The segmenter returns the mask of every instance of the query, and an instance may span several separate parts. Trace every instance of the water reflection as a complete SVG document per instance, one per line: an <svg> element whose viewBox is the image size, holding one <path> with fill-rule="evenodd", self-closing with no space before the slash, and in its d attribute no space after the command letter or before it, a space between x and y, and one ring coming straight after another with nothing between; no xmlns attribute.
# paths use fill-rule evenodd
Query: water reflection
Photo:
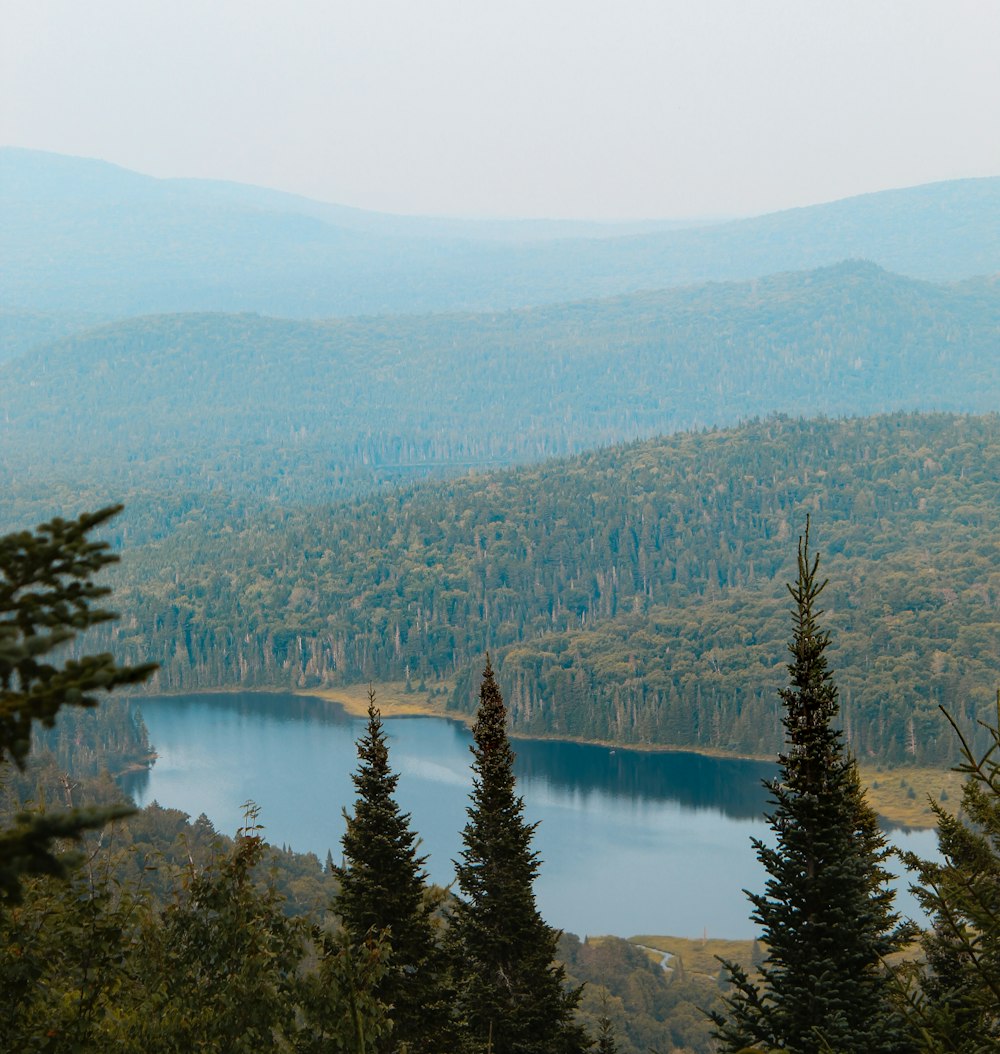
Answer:
<svg viewBox="0 0 1000 1054"><path fill-rule="evenodd" d="M740 819L759 819L766 807L768 797L761 780L775 776L776 766L769 763L738 759L724 759L679 752L650 752L553 741L517 740L513 744L517 754L515 770L519 779L573 792L585 802L594 792L632 801L674 802L686 808L718 811L727 816Z"/></svg>
<svg viewBox="0 0 1000 1054"><path fill-rule="evenodd" d="M742 889L762 890L765 878L750 846L750 837L769 838L762 816L767 798L759 780L775 771L769 764L676 753L650 753L550 741L516 740L516 770L528 822L539 822L534 843L544 862L536 888L539 907L550 924L578 933L669 933L697 938L701 933L737 938L755 935ZM249 798L261 804L267 839L324 857L329 848L338 860L344 808L354 802L355 741L365 722L320 699L283 694L220 694L146 699L141 707L159 758L152 770L131 776L130 789L140 806L154 800L196 816L203 811L222 832L233 833L241 822L241 804ZM454 721L430 718L385 718L401 806L411 813L432 880L446 886L454 880L453 862L460 852L471 780L468 728ZM894 839L926 855L934 833L923 832Z"/></svg>

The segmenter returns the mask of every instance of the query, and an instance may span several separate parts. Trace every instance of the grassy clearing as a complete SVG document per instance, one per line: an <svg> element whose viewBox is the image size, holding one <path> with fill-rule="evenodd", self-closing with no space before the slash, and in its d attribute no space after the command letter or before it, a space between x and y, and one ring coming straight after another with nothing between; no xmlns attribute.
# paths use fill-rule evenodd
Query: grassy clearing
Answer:
<svg viewBox="0 0 1000 1054"><path fill-rule="evenodd" d="M928 797L933 797L950 811L957 811L960 802L963 780L962 775L953 771L932 768L888 767L865 764L859 766L862 783L866 788L868 801L880 816L892 822L905 826L928 828L935 826L935 819L928 803Z"/></svg>
<svg viewBox="0 0 1000 1054"><path fill-rule="evenodd" d="M463 720L471 724L471 715L460 715L444 709L452 686L436 687L437 694L412 690L407 693L405 682L381 682L373 685L375 692L375 701L383 717L416 716L432 716ZM352 685L339 688L310 690L300 693L321 698L338 704L353 716L366 716L368 704L368 685Z"/></svg>
<svg viewBox="0 0 1000 1054"><path fill-rule="evenodd" d="M716 957L736 962L748 969L751 967L754 942L750 940L731 940L716 938L692 939L659 935L641 935L628 938L631 944L668 953L681 963L686 973L699 973L715 978L721 965Z"/></svg>

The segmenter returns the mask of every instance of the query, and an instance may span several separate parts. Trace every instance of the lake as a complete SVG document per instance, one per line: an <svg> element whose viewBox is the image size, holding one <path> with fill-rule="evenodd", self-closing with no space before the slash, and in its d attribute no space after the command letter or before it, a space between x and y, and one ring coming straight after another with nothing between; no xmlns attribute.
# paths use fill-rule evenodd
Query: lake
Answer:
<svg viewBox="0 0 1000 1054"><path fill-rule="evenodd" d="M769 830L761 817L767 800L760 780L776 771L771 764L682 753L635 751L552 741L515 740L516 772L528 822L540 822L533 842L543 861L536 889L539 907L548 923L579 935L652 933L743 938L755 936L742 888L761 892L765 876L750 846L751 836L767 839ZM366 722L321 699L287 694L217 693L144 699L140 707L159 758L149 773L139 773L129 789L141 806L154 800L196 816L204 812L222 833L233 834L241 822L243 801L257 802L268 841L325 857L329 848L339 863L344 808L352 809L355 795L350 777L357 764L355 741ZM398 798L420 836L430 878L443 885L453 881L452 860L459 855L471 781L471 734L461 723L440 718L384 718L393 770L399 774ZM891 831L892 841L926 856L934 853L934 831ZM909 913L916 910L908 894L902 905Z"/></svg>

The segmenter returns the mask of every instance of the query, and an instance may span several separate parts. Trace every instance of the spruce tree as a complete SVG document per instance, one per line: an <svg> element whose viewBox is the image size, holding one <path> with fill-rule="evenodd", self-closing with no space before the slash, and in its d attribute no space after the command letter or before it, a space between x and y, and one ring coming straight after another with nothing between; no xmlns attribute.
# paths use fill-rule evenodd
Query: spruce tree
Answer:
<svg viewBox="0 0 1000 1054"><path fill-rule="evenodd" d="M344 814L348 825L342 840L344 864L333 869L341 885L335 907L354 946L361 952L371 939L384 934L389 947L388 966L373 994L390 1008L393 1029L373 1045L376 1052L405 1051L409 1054L451 1054L454 1048L445 954L437 942L433 915L435 904L428 890L423 857L417 855L417 837L410 827L410 815L402 812L394 797L399 776L390 770L388 748L374 694L370 689L367 727L357 744L359 767L352 777L357 793L354 815Z"/></svg>
<svg viewBox="0 0 1000 1054"><path fill-rule="evenodd" d="M789 686L781 692L785 710L786 752L779 755L780 777L767 783L775 810L767 817L774 835L774 846L753 840L757 855L769 875L764 894L747 894L753 906L752 920L760 925L767 955L755 978L734 963L724 963L735 990L726 998L727 1014L712 1013L722 1050L732 1052L753 1046L807 1054L829 1049L841 1054L885 1054L907 1050L903 1025L890 1000L890 981L882 957L899 948L912 933L896 916L885 861L891 852L864 797L855 763L833 723L838 711L837 691L825 658L830 636L820 628L817 601L827 583L818 581L819 556L810 555L808 518L804 537L799 540L797 581L787 587L795 603Z"/></svg>
<svg viewBox="0 0 1000 1054"><path fill-rule="evenodd" d="M903 854L906 864L919 878L914 890L933 924L921 937L924 954L923 972L911 1008L911 1019L922 1050L974 1054L1000 1049L1000 696L998 692L996 725L983 724L991 739L988 748L977 754L953 720L946 714L960 740L962 761L957 767L965 776L960 816L948 812L938 803L932 803L937 819L940 860L928 862L911 853Z"/></svg>
<svg viewBox="0 0 1000 1054"><path fill-rule="evenodd" d="M618 1049L615 1037L614 1029L610 1019L605 1013L598 1020L598 1030L596 1038L596 1054L618 1054Z"/></svg>
<svg viewBox="0 0 1000 1054"><path fill-rule="evenodd" d="M452 914L450 935L457 963L460 1010L465 1020L473 1049L498 1054L564 1054L586 1050L590 1046L584 1031L572 1021L580 991L567 989L563 965L554 962L558 932L545 923L536 908L533 885L541 864L530 844L536 825L525 822L522 798L515 794L514 757L506 730L506 710L487 655L474 734L473 791L463 834L464 848L455 869L461 894Z"/></svg>
<svg viewBox="0 0 1000 1054"><path fill-rule="evenodd" d="M69 520L57 518L34 529L0 536L0 779L9 761L23 769L31 744L31 731L36 722L51 728L63 706L91 707L97 705L99 693L146 680L155 666L120 667L111 654L95 654L53 662L52 653L69 644L79 633L116 617L113 613L94 605L111 591L94 583L93 577L105 567L118 561L106 542L93 540L90 535L120 511L122 506L113 506ZM70 855L55 856L51 848L56 839L79 838L86 830L102 827L110 819L129 814L129 807L19 814L11 827L0 828L0 901L20 899L22 876L29 874L65 874Z"/></svg>

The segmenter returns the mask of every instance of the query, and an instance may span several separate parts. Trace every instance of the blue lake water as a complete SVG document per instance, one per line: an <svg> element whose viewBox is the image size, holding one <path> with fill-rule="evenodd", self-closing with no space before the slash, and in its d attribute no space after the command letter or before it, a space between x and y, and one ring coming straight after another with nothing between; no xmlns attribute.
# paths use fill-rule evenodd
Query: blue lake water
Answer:
<svg viewBox="0 0 1000 1054"><path fill-rule="evenodd" d="M755 936L742 889L763 890L764 876L750 845L751 835L766 839L769 831L762 818L767 796L759 782L775 770L766 763L675 753L653 753L549 741L515 740L517 778L528 822L539 821L534 843L543 861L535 892L543 915L550 924L581 935L658 933L739 938ZM204 812L221 832L233 834L241 822L243 801L257 801L268 840L325 857L329 848L339 862L344 808L352 808L355 741L365 722L320 699L284 694L222 693L143 699L141 709L159 758L149 774L139 774L130 789L141 806L156 801L195 815ZM421 837L430 877L441 884L451 883L471 785L470 732L460 723L434 718L385 718L392 768L399 773L398 797ZM932 855L936 839L932 831L891 831L893 843ZM900 905L909 912L916 910L908 895Z"/></svg>

